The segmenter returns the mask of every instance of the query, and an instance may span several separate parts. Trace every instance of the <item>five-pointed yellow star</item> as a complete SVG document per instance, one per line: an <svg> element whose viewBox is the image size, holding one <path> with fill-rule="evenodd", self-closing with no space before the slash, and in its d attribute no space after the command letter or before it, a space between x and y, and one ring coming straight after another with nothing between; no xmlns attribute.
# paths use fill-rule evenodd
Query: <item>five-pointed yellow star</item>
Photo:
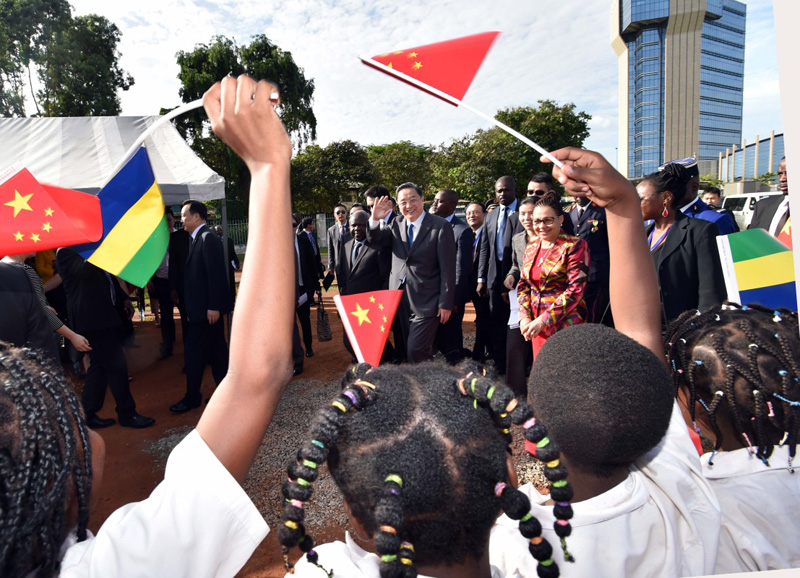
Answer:
<svg viewBox="0 0 800 578"><path fill-rule="evenodd" d="M413 58L417 57L418 53L416 52L411 52L406 56L409 58Z"/></svg>
<svg viewBox="0 0 800 578"><path fill-rule="evenodd" d="M387 322L387 318L388 317L384 316L383 315L382 320L385 324Z"/></svg>
<svg viewBox="0 0 800 578"><path fill-rule="evenodd" d="M47 232L49 232L52 228L52 227L49 222L47 223L43 223L43 230Z"/></svg>
<svg viewBox="0 0 800 578"><path fill-rule="evenodd" d="M24 239L24 235L19 231L18 230L15 234L14 232L15 240L17 241L21 241Z"/></svg>
<svg viewBox="0 0 800 578"><path fill-rule="evenodd" d="M379 304L378 306L379 310L383 311L384 309L384 308L383 304Z"/></svg>
<svg viewBox="0 0 800 578"><path fill-rule="evenodd" d="M30 239L31 240L35 243L39 242L40 241L40 237L39 234L32 233Z"/></svg>
<svg viewBox="0 0 800 578"><path fill-rule="evenodd" d="M15 196L13 201L6 202L4 206L11 206L14 210L14 216L15 218L22 210L33 211L28 202L34 194L30 194L26 196L22 196L17 190L14 190Z"/></svg>
<svg viewBox="0 0 800 578"><path fill-rule="evenodd" d="M382 324L380 328L381 332L385 332L385 328Z"/></svg>
<svg viewBox="0 0 800 578"><path fill-rule="evenodd" d="M364 322L371 323L368 317L369 309L363 309L359 303L356 304L357 310L350 313L357 318L359 323L359 328Z"/></svg>
<svg viewBox="0 0 800 578"><path fill-rule="evenodd" d="M370 299L370 303L375 303L376 301L375 297L374 296L370 296L369 301Z"/></svg>
<svg viewBox="0 0 800 578"><path fill-rule="evenodd" d="M54 212L55 211L51 208L49 206L46 210L45 208L45 215L48 216L53 216Z"/></svg>
<svg viewBox="0 0 800 578"><path fill-rule="evenodd" d="M393 68L392 62L391 62L387 65L388 67L389 68Z"/></svg>
<svg viewBox="0 0 800 578"><path fill-rule="evenodd" d="M416 70L420 69L423 66L421 62L418 61L414 63L412 67L413 68Z"/></svg>

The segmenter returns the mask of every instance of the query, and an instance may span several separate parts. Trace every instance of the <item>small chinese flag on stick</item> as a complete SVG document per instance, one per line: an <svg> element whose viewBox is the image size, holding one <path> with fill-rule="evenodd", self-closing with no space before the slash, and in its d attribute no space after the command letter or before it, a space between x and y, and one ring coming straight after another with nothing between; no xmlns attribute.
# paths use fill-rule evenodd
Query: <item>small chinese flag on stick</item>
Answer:
<svg viewBox="0 0 800 578"><path fill-rule="evenodd" d="M101 238L103 229L99 200L93 195L40 184L27 169L14 166L0 174L0 255L12 255L34 251L39 251L91 241Z"/></svg>
<svg viewBox="0 0 800 578"><path fill-rule="evenodd" d="M382 290L378 291L349 295L336 295L334 300L343 322L344 327L357 358L361 362L366 362L373 366L378 366L385 346L386 341L402 296L403 290Z"/></svg>
<svg viewBox="0 0 800 578"><path fill-rule="evenodd" d="M500 32L488 32L451 40L374 56L368 59L362 58L364 63L388 74L392 74L382 67L375 66L374 62L381 64L409 78L408 80L399 75L395 76L425 91L424 87L411 81L410 78L459 100L463 98L489 50ZM441 96L426 90L435 96Z"/></svg>

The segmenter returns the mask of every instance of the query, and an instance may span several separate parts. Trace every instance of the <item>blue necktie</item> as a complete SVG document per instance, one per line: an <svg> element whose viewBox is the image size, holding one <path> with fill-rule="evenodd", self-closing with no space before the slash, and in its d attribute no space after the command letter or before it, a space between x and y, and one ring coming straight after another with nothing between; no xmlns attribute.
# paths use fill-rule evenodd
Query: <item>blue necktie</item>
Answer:
<svg viewBox="0 0 800 578"><path fill-rule="evenodd" d="M413 245L414 227L413 223L410 223L408 229L408 235L409 247L410 249Z"/></svg>
<svg viewBox="0 0 800 578"><path fill-rule="evenodd" d="M504 206L500 206L500 213L498 217L498 222L496 242L496 254L498 260L502 261L503 257L506 223L506 212L507 208Z"/></svg>

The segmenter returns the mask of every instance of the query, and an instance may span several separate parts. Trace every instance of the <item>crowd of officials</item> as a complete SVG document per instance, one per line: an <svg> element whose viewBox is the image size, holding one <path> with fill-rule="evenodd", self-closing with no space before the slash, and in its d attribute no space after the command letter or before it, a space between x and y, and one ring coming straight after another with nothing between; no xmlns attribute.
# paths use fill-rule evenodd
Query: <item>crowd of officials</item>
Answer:
<svg viewBox="0 0 800 578"><path fill-rule="evenodd" d="M464 266L455 263L460 240L452 223L453 192L440 191L427 214L419 188L411 182L397 188L396 208L386 190L373 191L370 213L357 206L333 268L345 287L353 287L353 272L371 248L386 265L376 267L385 286L407 288L393 354L412 363L352 366L342 378L341 389L295 438L299 449L281 486L283 515L277 531L287 571L296 576L433 577L683 576L796 567L800 559L795 523L800 487L793 463L800 431L800 342L796 312L717 303L700 310L702 275L697 280L697 304L671 319L661 270L674 231L684 263L705 237L703 217L677 215L692 184L691 168L673 162L635 188L597 153L567 147L551 153L564 164L552 174L578 200L575 209L603 208L605 217L591 218L590 235L606 229L608 270L592 306L586 299L592 261L589 241L563 231L568 218L546 182L530 179L531 199L517 200L515 180L505 176L496 183L498 207L466 231ZM120 507L93 536L86 528L100 489L105 453L91 399L78 400L59 363L34 341L58 330L79 350L114 352L121 343L109 326L70 314L68 330L45 314L37 284L20 260L0 264L1 326L0 355L0 575L12 578L35 576L234 576L270 530L242 486L292 375L292 328L306 285L316 283L323 270L298 280L300 238L316 243L290 214L289 172L292 144L274 108L280 103L273 84L228 76L205 93L204 104L214 131L244 160L251 174L249 250L255 255L243 272L224 373L210 352L186 353L187 377L208 361L220 382L194 430L170 453L163 481L145 500ZM213 347L219 339L217 324L231 306L221 239L207 228L205 209L189 201L181 209L188 245L182 302L187 318L187 349ZM457 275L470 276L478 260L473 295L488 300L488 336L495 369L472 359L456 366L428 360L435 346L452 364L453 338L447 328L470 297L456 297ZM81 313L79 296L91 296L96 317L119 316L117 306L134 313L117 280L62 248L54 259L66 289L68 314ZM327 463L356 536L318 546L308 531L306 508L321 466ZM495 378L521 361L496 350L493 340L516 324L535 361L526 397ZM509 446L511 426L520 427L528 452L542 463L549 486L544 495L530 484L519 486ZM146 419L112 386L121 425L144 428ZM757 210L771 228L787 223L784 200ZM190 382L180 412L200 402ZM214 271L223 285L197 287ZM111 379L112 368L93 358L91 363ZM788 192L784 161L780 189ZM475 203L470 221L484 213ZM294 546L302 553L294 569Z"/></svg>

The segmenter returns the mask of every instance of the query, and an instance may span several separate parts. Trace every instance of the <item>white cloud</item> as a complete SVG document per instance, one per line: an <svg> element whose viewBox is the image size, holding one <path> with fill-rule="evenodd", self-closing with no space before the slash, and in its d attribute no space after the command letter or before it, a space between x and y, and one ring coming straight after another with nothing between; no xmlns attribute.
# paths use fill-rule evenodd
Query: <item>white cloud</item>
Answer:
<svg viewBox="0 0 800 578"><path fill-rule="evenodd" d="M490 30L503 31L464 100L487 114L512 106L534 105L540 98L575 103L577 108L593 115L591 136L586 144L613 158L617 139L617 59L610 45L609 0L578 3L552 0L501 0L470 3L447 0L296 0L280 4L261 0L140 0L134 3L114 3L103 0L72 0L77 14L102 13L122 30L121 66L133 75L137 84L122 96L123 114L156 114L159 108L179 105L176 52L192 50L197 43L207 43L217 33L245 44L254 34L264 34L283 49L291 52L296 62L315 83L314 110L318 120L318 143L324 145L335 140L352 139L364 144L409 140L423 144L443 143L489 124L468 112L451 106L362 65L357 58ZM770 0L748 1L748 58L759 59L755 67L748 62L747 74L758 79L755 83L746 78L745 131L765 132L780 122L777 100L774 47ZM749 116L769 126L750 128Z"/></svg>

